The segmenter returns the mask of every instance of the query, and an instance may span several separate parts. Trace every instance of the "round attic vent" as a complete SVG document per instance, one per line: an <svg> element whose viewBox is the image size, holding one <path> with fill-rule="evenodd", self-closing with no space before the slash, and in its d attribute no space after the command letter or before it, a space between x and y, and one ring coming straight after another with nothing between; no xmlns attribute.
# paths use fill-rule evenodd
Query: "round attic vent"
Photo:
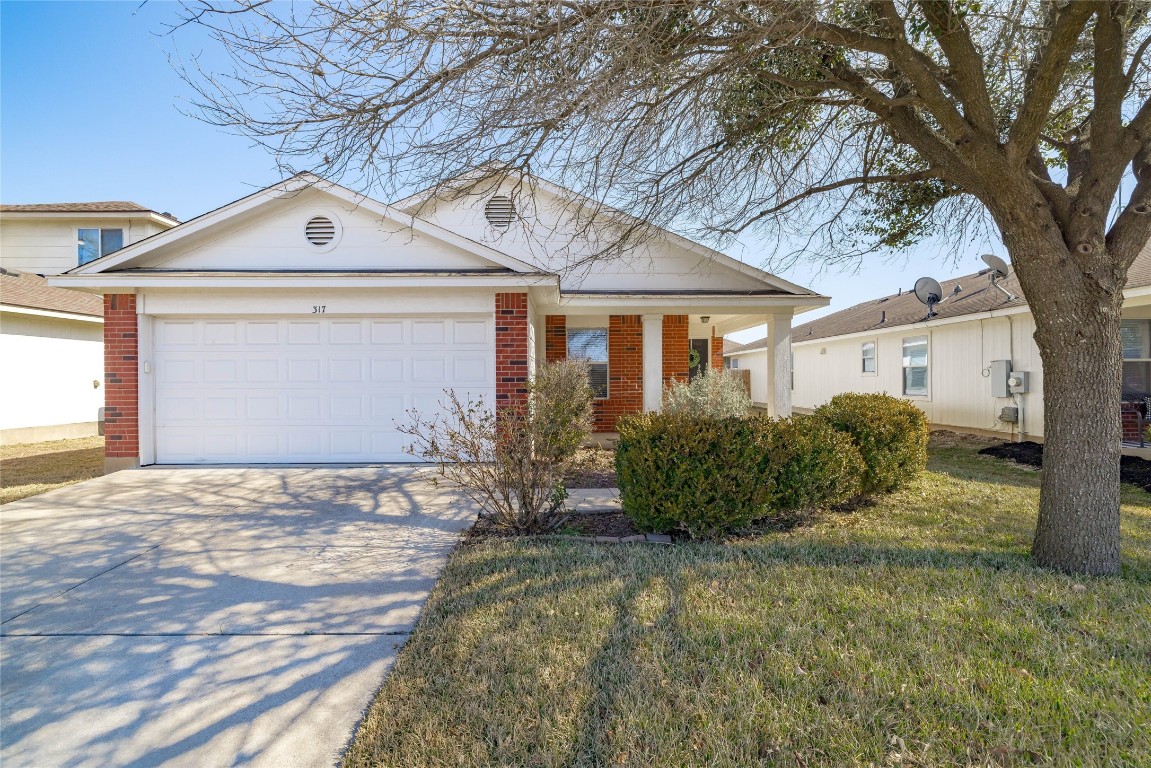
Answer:
<svg viewBox="0 0 1151 768"><path fill-rule="evenodd" d="M336 225L331 219L325 216L315 216L308 221L305 228L305 234L306 238L313 246L320 247L326 246L332 243L336 236Z"/></svg>
<svg viewBox="0 0 1151 768"><path fill-rule="evenodd" d="M506 228L517 216L513 200L509 197L504 195L496 195L489 199L484 208L485 216L491 225L498 228Z"/></svg>

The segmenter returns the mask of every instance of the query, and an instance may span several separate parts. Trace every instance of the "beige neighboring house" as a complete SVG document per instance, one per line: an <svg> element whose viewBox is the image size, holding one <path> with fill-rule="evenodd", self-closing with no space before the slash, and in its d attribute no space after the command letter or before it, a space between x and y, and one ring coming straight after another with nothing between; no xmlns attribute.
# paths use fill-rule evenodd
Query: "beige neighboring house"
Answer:
<svg viewBox="0 0 1151 768"><path fill-rule="evenodd" d="M170 214L156 212L132 202L89 202L0 206L0 357L5 373L0 379L0 443L36 442L97 434L98 413L103 403L104 358L103 353L103 302L98 296L50 286L43 276L59 274L167 229L178 223Z"/></svg>
<svg viewBox="0 0 1151 768"><path fill-rule="evenodd" d="M837 394L847 392L886 393L912 401L924 411L934 426L1042 441L1043 433L1043 368L1034 335L1034 321L1014 272L992 284L990 269L941 282L944 296L951 296L957 285L963 289L936 307L937 315L927 320L927 309L909 289L871 300L800 325L792 330L793 371L792 402L797 412L811 411ZM1151 391L1151 246L1146 246L1130 270L1123 309L1124 440L1137 446ZM760 340L725 350L725 364L732 369L752 368L752 400L761 401L766 386L757 373L763 366L766 341Z"/></svg>

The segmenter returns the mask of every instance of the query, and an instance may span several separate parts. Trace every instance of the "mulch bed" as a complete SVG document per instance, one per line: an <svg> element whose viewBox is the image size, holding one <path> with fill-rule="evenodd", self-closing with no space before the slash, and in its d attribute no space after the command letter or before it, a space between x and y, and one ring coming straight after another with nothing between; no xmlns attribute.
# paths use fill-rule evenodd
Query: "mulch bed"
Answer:
<svg viewBox="0 0 1151 768"><path fill-rule="evenodd" d="M1037 468L1042 466L1043 445L1030 441L1016 443L1008 442L982 449L978 453L1002 459L1010 460L1023 465ZM1122 456L1120 472L1122 482L1129 483L1151 493L1151 461L1133 456Z"/></svg>
<svg viewBox="0 0 1151 768"><path fill-rule="evenodd" d="M602 536L623 537L636 535L643 532L634 527L630 519L621 512L592 513L572 515L564 525L564 533L572 532L578 535L589 536Z"/></svg>
<svg viewBox="0 0 1151 768"><path fill-rule="evenodd" d="M615 468L615 452L608 449L588 447L579 449L573 469L565 478L566 488L577 489L614 488L617 484Z"/></svg>

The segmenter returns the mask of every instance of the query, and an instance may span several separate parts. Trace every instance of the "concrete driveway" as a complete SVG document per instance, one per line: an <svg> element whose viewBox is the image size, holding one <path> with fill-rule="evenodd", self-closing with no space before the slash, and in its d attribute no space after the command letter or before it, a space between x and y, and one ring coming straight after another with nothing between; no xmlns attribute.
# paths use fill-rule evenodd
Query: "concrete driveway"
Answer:
<svg viewBox="0 0 1151 768"><path fill-rule="evenodd" d="M428 487L419 468L393 466L365 468L192 468L125 471L0 507L0 761L6 766L329 766L336 762L411 629L449 551L475 513L464 502Z"/></svg>

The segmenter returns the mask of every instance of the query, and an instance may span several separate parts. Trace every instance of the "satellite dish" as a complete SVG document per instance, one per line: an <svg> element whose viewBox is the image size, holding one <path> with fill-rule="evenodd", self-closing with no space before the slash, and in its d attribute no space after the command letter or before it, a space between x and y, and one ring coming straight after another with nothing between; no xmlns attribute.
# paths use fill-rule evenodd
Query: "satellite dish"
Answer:
<svg viewBox="0 0 1151 768"><path fill-rule="evenodd" d="M938 282L932 278L928 277L922 277L915 282L914 289L914 293L919 300L930 308L941 301L943 294L942 288Z"/></svg>
<svg viewBox="0 0 1151 768"><path fill-rule="evenodd" d="M1009 265L1001 258L992 254L985 254L980 257L999 277L1007 277L1010 269Z"/></svg>

